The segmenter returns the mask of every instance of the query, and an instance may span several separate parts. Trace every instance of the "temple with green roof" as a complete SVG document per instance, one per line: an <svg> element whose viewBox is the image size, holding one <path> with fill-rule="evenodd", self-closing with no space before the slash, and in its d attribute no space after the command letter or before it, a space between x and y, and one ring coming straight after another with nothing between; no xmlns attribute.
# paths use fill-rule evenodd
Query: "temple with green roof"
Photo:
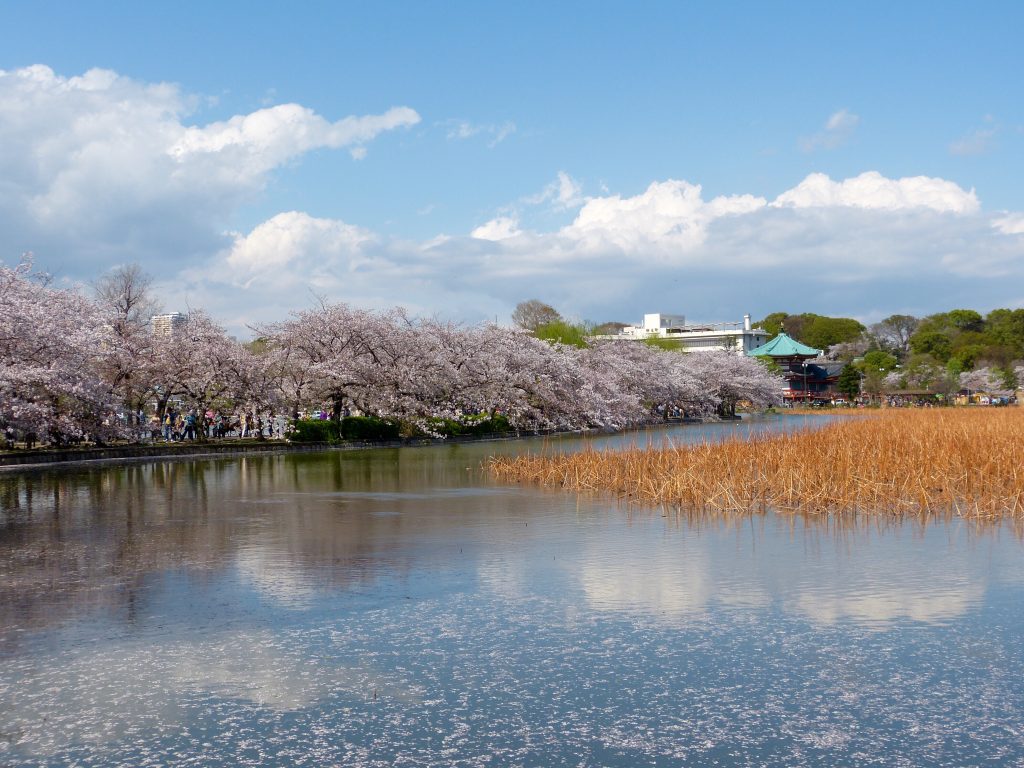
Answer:
<svg viewBox="0 0 1024 768"><path fill-rule="evenodd" d="M747 356L769 358L778 366L786 380L787 385L783 392L784 400L792 403L797 401L807 403L834 401L839 395L836 390L836 383L843 366L841 362L826 361L819 358L821 351L797 341L783 331L769 341L747 352Z"/></svg>
<svg viewBox="0 0 1024 768"><path fill-rule="evenodd" d="M797 341L783 331L769 341L747 352L748 356L757 357L770 357L777 362L781 360L801 360L814 358L821 354L821 350L816 349Z"/></svg>

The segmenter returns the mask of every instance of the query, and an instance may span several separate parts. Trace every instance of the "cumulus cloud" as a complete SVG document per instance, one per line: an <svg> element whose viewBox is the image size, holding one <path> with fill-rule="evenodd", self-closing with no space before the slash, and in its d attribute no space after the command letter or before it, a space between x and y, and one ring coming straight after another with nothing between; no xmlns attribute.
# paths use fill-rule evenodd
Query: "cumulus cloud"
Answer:
<svg viewBox="0 0 1024 768"><path fill-rule="evenodd" d="M470 237L439 237L423 242L396 239L335 219L313 217L303 212L291 211L274 216L246 233L236 233L231 243L206 262L182 270L174 278L157 286L167 306L208 308L234 332L245 336L249 324L284 318L289 311L309 306L318 296L375 310L401 304L417 315L446 314L477 319L494 315L494 297L481 287L494 273L493 257L482 251L497 244Z"/></svg>
<svg viewBox="0 0 1024 768"><path fill-rule="evenodd" d="M362 253L364 245L373 241L374 237L370 232L339 221L312 217L305 213L293 211L279 214L254 228L248 235L238 235L226 256L226 264L232 274L245 280L271 272L299 265L311 268L315 265L306 263L311 253L330 258L335 270L342 259L350 270L357 268L363 258Z"/></svg>
<svg viewBox="0 0 1024 768"><path fill-rule="evenodd" d="M702 199L702 187L685 181L671 180L653 183L640 195L624 198L618 195L589 199L571 225L562 230L562 234L566 237L596 246L607 245L630 251L649 249L655 252L677 252L695 248L705 241L709 223L717 218L756 211L767 203L763 198L747 195L718 197L706 202Z"/></svg>
<svg viewBox="0 0 1024 768"><path fill-rule="evenodd" d="M491 220L473 230L471 236L474 238L493 241L499 241L513 237L522 233L519 229L518 220L514 217L506 216L502 216Z"/></svg>
<svg viewBox="0 0 1024 768"><path fill-rule="evenodd" d="M563 312L596 320L612 318L637 319L644 311L673 310L704 320L737 320L746 310L758 315L781 309L883 317L896 304L918 314L946 309L954 292L959 304L986 307L1015 301L1005 290L1024 276L1024 218L1015 213L983 214L975 194L945 180L923 177L895 179L869 173L839 181L815 174L771 200L751 195L724 195L705 200L701 186L680 180L657 181L635 196L609 195L587 199L572 222L550 233L525 229L515 215L498 216L463 235L443 235L424 241L402 240L336 220L314 218L298 211L280 214L236 238L209 265L183 276L168 292L187 289L192 305L220 307L220 315L237 324L280 317L315 293L373 308L404 304L414 312L474 321L508 315L517 302L536 293L538 283L545 285L545 296Z"/></svg>
<svg viewBox="0 0 1024 768"><path fill-rule="evenodd" d="M839 148L849 140L860 122L860 117L846 109L842 109L829 116L822 130L810 136L801 138L799 143L802 150L806 152Z"/></svg>
<svg viewBox="0 0 1024 768"><path fill-rule="evenodd" d="M800 208L823 207L847 207L895 211L916 208L925 208L937 211L959 213L972 213L979 209L980 205L974 190L966 191L953 182L941 179L921 176L889 180L877 172L871 171L850 179L835 182L823 173L810 174L800 184L777 197L773 205Z"/></svg>
<svg viewBox="0 0 1024 768"><path fill-rule="evenodd" d="M94 69L75 77L63 77L44 65L0 72L0 231L5 231L7 249L70 255L62 267L90 273L100 266L143 258L148 254L165 253L185 260L219 251L225 245L224 221L265 186L270 172L314 149L346 147L359 158L366 144L382 133L415 124L420 117L409 107L396 107L378 115L350 116L333 122L298 104L284 104L204 125L186 124L199 102L174 85L142 83L109 70Z"/></svg>
<svg viewBox="0 0 1024 768"><path fill-rule="evenodd" d="M563 170L537 194L473 227L414 241L288 208L234 234L231 223L273 178L273 171L316 149L342 150L362 158L369 143L420 120L412 108L396 107L378 114L329 119L300 104L276 105L209 123L190 121L201 101L173 85L144 83L101 68L70 78L38 66L0 73L0 226L8 256L33 249L44 267L70 278L89 278L112 264L139 261L163 278L161 299L167 308L205 307L240 334L253 321L275 319L309 302L311 293L375 308L404 303L411 311L469 320L504 317L543 282L546 298L566 314L595 319L637 319L648 310L680 311L693 318L716 320L783 309L884 316L893 305L918 313L948 308L951 293L960 305L984 308L1016 301L1007 291L1024 277L1024 214L1010 210L985 214L973 189L935 177L889 178L873 171L841 180L814 173L772 199L743 193L706 197L700 184L680 179L658 180L634 194L583 195L582 185ZM550 213L575 212L571 221L540 232L526 224L529 205L546 206ZM515 127L481 125L451 125L456 135L497 140ZM825 130L842 131L852 120L838 113Z"/></svg>

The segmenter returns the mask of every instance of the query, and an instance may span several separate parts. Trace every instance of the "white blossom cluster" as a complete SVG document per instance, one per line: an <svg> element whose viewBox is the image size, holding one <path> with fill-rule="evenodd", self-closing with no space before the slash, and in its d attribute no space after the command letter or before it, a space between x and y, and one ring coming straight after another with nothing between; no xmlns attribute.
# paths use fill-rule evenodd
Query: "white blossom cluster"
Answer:
<svg viewBox="0 0 1024 768"><path fill-rule="evenodd" d="M108 305L48 285L27 259L14 268L0 267L0 426L50 442L87 437L98 440L140 433L129 428L153 402L161 409L173 398L199 411L229 408L294 415L303 410L350 411L426 424L432 419L502 414L517 429L621 428L650 421L670 412L701 417L732 410L739 400L761 407L776 403L783 384L757 361L725 352L682 353L655 349L636 342L602 342L583 349L542 341L523 331L491 324L468 327L435 319L415 319L399 308L377 313L334 303L295 313L286 321L259 328L257 343L239 344L202 311L193 311L172 335L158 335L122 301Z"/></svg>

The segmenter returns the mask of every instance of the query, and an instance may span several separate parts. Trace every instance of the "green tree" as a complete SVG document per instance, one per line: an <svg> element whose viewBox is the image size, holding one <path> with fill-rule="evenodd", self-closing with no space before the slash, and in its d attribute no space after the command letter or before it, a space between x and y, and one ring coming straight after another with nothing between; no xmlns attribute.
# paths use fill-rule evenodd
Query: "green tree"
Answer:
<svg viewBox="0 0 1024 768"><path fill-rule="evenodd" d="M1024 309L994 309L986 317L984 334L991 345L1007 348L1011 356L1016 357L1024 356Z"/></svg>
<svg viewBox="0 0 1024 768"><path fill-rule="evenodd" d="M812 313L782 316L782 313L772 313L760 325L773 336L779 332L784 331L793 338L803 343L819 349L824 349L836 344L854 341L860 337L866 329L855 319L823 316Z"/></svg>
<svg viewBox="0 0 1024 768"><path fill-rule="evenodd" d="M861 365L865 371L871 370L880 371L887 373L893 370L897 367L897 360L895 356L881 350L873 350L868 352L863 356Z"/></svg>
<svg viewBox="0 0 1024 768"><path fill-rule="evenodd" d="M588 346L587 337L591 335L590 330L585 324L574 324L559 318L558 320L540 325L534 331L534 337L552 343L558 343L583 348Z"/></svg>
<svg viewBox="0 0 1024 768"><path fill-rule="evenodd" d="M986 349L984 346L975 344L967 344L958 347L951 355L947 362L947 367L951 374L956 375L960 373L974 369L980 359L984 356Z"/></svg>
<svg viewBox="0 0 1024 768"><path fill-rule="evenodd" d="M592 328L592 332L596 335L613 335L618 334L629 324L616 321L608 321L596 325Z"/></svg>
<svg viewBox="0 0 1024 768"><path fill-rule="evenodd" d="M975 310L961 309L955 309L947 313L948 320L951 325L958 330L963 331L972 331L979 332L984 329L984 320L980 314Z"/></svg>
<svg viewBox="0 0 1024 768"><path fill-rule="evenodd" d="M783 331L783 322L790 314L786 312L775 312L768 315L762 320L752 325L762 329L767 333L769 341Z"/></svg>
<svg viewBox="0 0 1024 768"><path fill-rule="evenodd" d="M798 340L802 340L804 328L808 315L805 313L798 315L788 315L782 322L783 331L793 338Z"/></svg>
<svg viewBox="0 0 1024 768"><path fill-rule="evenodd" d="M819 349L825 349L836 344L854 341L860 337L866 329L862 324L852 318L830 317L815 315L806 315L799 341Z"/></svg>
<svg viewBox="0 0 1024 768"><path fill-rule="evenodd" d="M854 399L860 392L861 380L861 373L853 364L847 364L841 372L837 380L837 389L850 399Z"/></svg>
<svg viewBox="0 0 1024 768"><path fill-rule="evenodd" d="M910 348L916 355L928 355L943 363L949 360L952 350L952 340L948 332L937 330L919 330L910 338Z"/></svg>
<svg viewBox="0 0 1024 768"><path fill-rule="evenodd" d="M683 350L683 345L680 340L654 336L643 339L643 343L649 346L666 351L679 351Z"/></svg>

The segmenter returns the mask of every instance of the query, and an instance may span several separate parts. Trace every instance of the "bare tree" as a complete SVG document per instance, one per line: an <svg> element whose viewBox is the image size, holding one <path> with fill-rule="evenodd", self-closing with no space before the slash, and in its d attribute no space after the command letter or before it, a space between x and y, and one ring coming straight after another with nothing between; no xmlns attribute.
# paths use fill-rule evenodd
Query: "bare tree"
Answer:
<svg viewBox="0 0 1024 768"><path fill-rule="evenodd" d="M95 281L92 285L97 304L112 332L105 346L106 354L103 361L105 379L129 408L129 422L139 422L139 415L152 392L153 381L147 372L154 362L155 349L149 325L150 317L161 310L151 291L152 279L137 263L118 267Z"/></svg>
<svg viewBox="0 0 1024 768"><path fill-rule="evenodd" d="M152 294L152 277L143 271L139 263L119 266L94 282L93 291L100 306L115 315L115 333L124 333L123 324L143 325L148 321L150 316L160 311L159 303Z"/></svg>
<svg viewBox="0 0 1024 768"><path fill-rule="evenodd" d="M901 356L906 354L909 350L909 340L921 322L911 315L901 315L897 314L889 317L871 326L871 331L878 340L882 346L895 350Z"/></svg>
<svg viewBox="0 0 1024 768"><path fill-rule="evenodd" d="M549 305L538 300L532 299L518 303L512 315L512 320L514 324L526 330L533 332L543 325L561 320L562 318L559 312Z"/></svg>

